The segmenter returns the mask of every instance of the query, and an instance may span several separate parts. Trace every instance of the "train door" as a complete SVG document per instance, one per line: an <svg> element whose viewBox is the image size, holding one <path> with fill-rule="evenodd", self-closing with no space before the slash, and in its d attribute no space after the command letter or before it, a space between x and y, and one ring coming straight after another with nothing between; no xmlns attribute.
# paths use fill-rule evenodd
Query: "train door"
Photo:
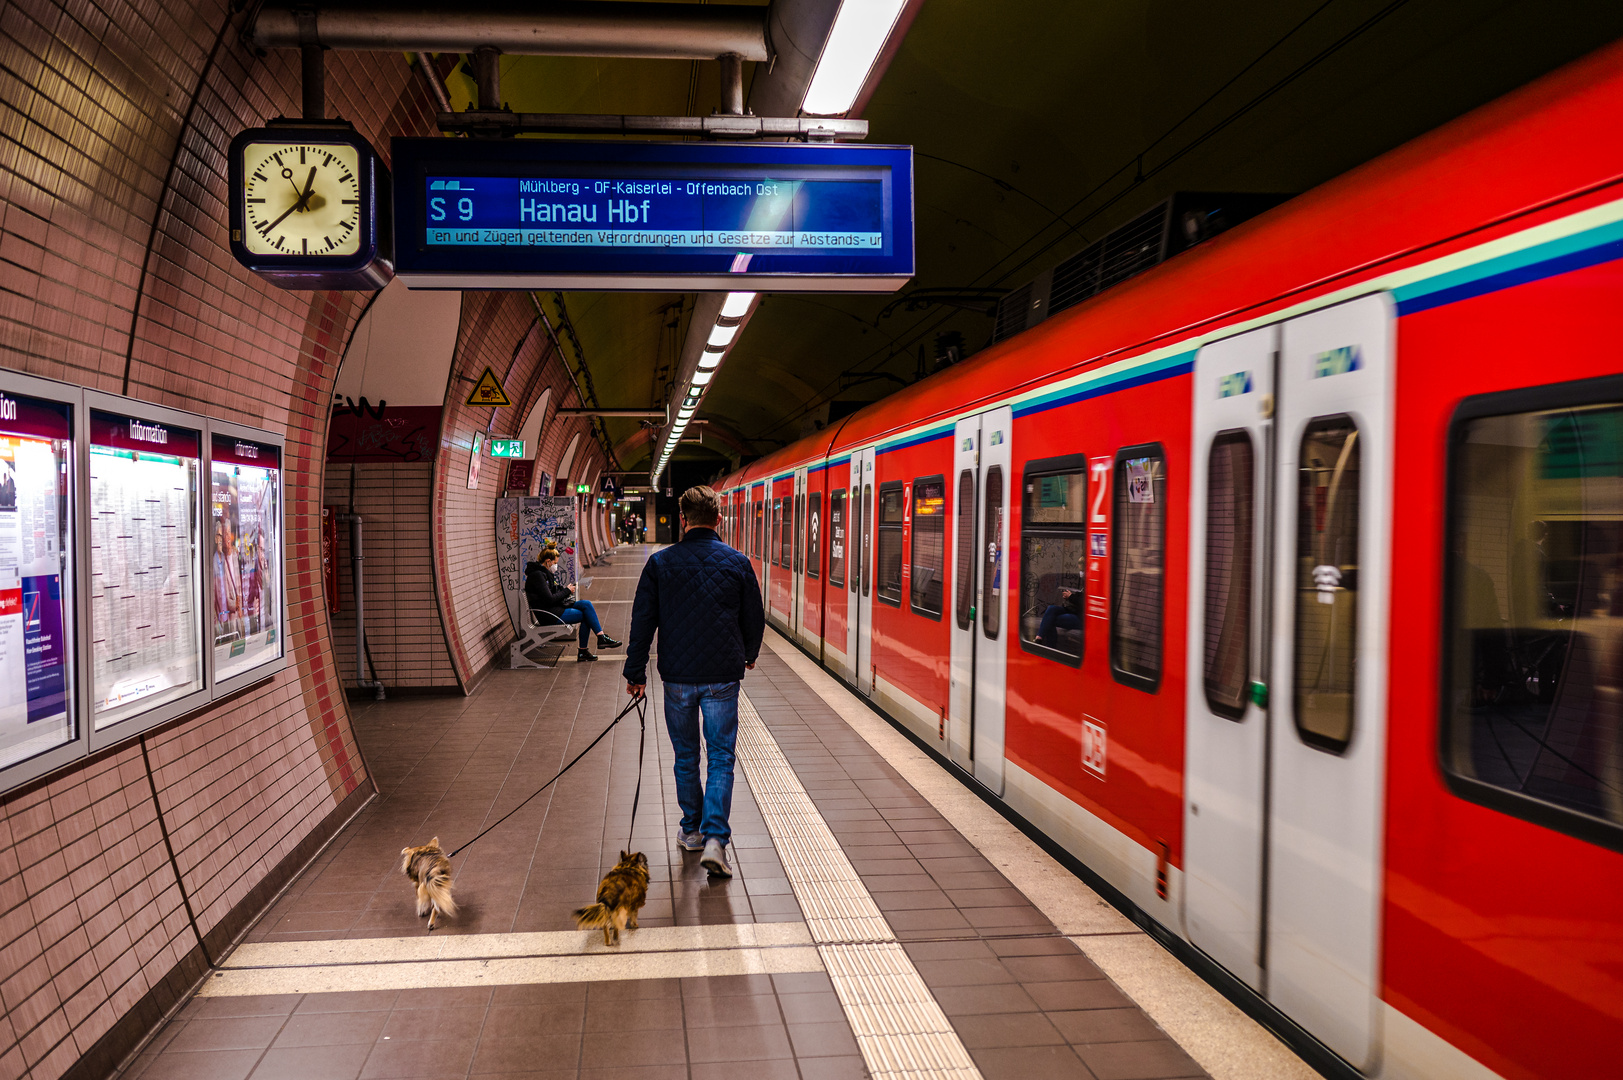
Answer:
<svg viewBox="0 0 1623 1080"><path fill-rule="evenodd" d="M1194 474L1191 478L1190 604L1186 719L1185 920L1190 940L1240 979L1261 993L1265 822L1266 698L1251 689L1268 685L1268 536L1274 367L1279 328L1268 327L1204 346L1194 364Z"/></svg>
<svg viewBox="0 0 1623 1080"><path fill-rule="evenodd" d="M848 565L847 574L854 586L848 632L848 654L852 659L853 684L865 695L871 697L875 688L875 671L872 658L872 581L875 478L875 449L871 447L854 453L851 459L851 500L855 505L851 548L857 559L854 565Z"/></svg>
<svg viewBox="0 0 1623 1080"><path fill-rule="evenodd" d="M980 628L976 619L976 608L981 528L979 508L981 485L979 463L982 418L975 416L960 420L955 429L953 478L950 483L954 498L950 563L952 571L948 721L946 726L947 756L953 763L968 771L972 770L972 751L974 728L974 663Z"/></svg>
<svg viewBox="0 0 1623 1080"><path fill-rule="evenodd" d="M806 580L805 569L807 546L807 535L806 513L807 471L803 467L795 471L793 482L793 528L789 626L792 640L799 641L802 637L804 617Z"/></svg>
<svg viewBox="0 0 1623 1080"><path fill-rule="evenodd" d="M973 657L973 728L971 746L972 771L977 780L999 796L1003 795L1007 653L1005 633L1009 626L1006 569L1007 530L1012 489L1011 470L1012 409L1007 406L980 414L978 495L979 553L975 615L977 637Z"/></svg>
<svg viewBox="0 0 1623 1080"><path fill-rule="evenodd" d="M1377 1007L1384 795L1387 593L1390 540L1392 307L1385 294L1354 300L1278 326L1272 433L1267 430L1265 397L1249 420L1243 405L1209 408L1204 396L1238 388L1245 371L1260 372L1271 340L1251 334L1203 349L1196 364L1198 460L1194 597L1200 611L1191 632L1186 915L1192 940L1254 986L1293 1020L1362 1072L1374 1071L1379 1040ZM1207 621L1206 603L1223 585L1224 534L1239 524L1238 511L1210 504L1245 468L1244 432L1263 461L1258 542L1263 546L1252 627L1259 642L1257 687L1242 692L1233 636Z"/></svg>

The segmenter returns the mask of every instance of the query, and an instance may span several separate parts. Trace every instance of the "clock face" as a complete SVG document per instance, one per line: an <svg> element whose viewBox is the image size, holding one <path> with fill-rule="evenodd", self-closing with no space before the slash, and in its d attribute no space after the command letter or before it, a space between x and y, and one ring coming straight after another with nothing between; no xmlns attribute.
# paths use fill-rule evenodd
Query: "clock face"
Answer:
<svg viewBox="0 0 1623 1080"><path fill-rule="evenodd" d="M244 208L243 244L250 253L268 255L354 255L361 241L361 194L358 150L352 145L287 142L249 142L243 149L242 169Z"/></svg>

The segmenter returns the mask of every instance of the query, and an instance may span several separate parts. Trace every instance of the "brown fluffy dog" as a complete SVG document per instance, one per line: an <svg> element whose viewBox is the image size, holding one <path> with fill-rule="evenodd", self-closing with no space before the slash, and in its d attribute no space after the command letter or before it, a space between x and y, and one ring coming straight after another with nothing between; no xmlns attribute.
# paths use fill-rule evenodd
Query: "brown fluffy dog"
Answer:
<svg viewBox="0 0 1623 1080"><path fill-rule="evenodd" d="M416 886L418 916L429 915L428 930L434 929L438 917L453 918L458 910L451 894L452 888L451 864L440 847L437 835L428 844L402 849L402 871Z"/></svg>
<svg viewBox="0 0 1623 1080"><path fill-rule="evenodd" d="M618 945L621 929L637 929L637 912L645 904L649 877L647 858L643 853L622 851L619 863L601 880L595 904L578 910L573 915L581 929L602 928L605 945Z"/></svg>

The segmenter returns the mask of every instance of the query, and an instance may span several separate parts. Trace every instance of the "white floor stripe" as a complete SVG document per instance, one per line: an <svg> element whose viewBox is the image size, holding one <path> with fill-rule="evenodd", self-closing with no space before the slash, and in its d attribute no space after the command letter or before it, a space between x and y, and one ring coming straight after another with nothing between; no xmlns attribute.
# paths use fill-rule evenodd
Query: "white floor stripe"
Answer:
<svg viewBox="0 0 1623 1080"><path fill-rule="evenodd" d="M766 645L997 868L1132 1000L1216 1080L1316 1080L1317 1073L1272 1035L1217 992L1043 850L790 643L769 632Z"/></svg>
<svg viewBox="0 0 1623 1080"><path fill-rule="evenodd" d="M851 1025L868 1070L875 1080L939 1078L943 1080L978 1080L980 1074L940 1006L927 987L746 694L739 693L738 756L822 960Z"/></svg>

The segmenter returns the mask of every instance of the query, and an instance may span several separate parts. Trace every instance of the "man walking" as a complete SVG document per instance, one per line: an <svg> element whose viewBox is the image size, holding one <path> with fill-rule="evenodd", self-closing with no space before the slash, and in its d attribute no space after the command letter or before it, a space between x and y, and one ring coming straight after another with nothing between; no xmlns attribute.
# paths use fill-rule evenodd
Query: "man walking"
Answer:
<svg viewBox="0 0 1623 1080"><path fill-rule="evenodd" d="M645 691L647 660L655 630L659 631L658 669L663 684L666 720L675 755L674 773L682 818L676 841L684 850L702 850L701 863L712 876L732 877L724 852L730 839L729 819L733 781L739 686L746 669L754 669L766 625L757 580L746 556L721 541L716 531L720 515L719 496L706 485L684 491L679 503L684 530L681 542L654 554L644 567L636 593L624 673L629 694L640 697ZM708 767L702 791L699 775L701 717Z"/></svg>

